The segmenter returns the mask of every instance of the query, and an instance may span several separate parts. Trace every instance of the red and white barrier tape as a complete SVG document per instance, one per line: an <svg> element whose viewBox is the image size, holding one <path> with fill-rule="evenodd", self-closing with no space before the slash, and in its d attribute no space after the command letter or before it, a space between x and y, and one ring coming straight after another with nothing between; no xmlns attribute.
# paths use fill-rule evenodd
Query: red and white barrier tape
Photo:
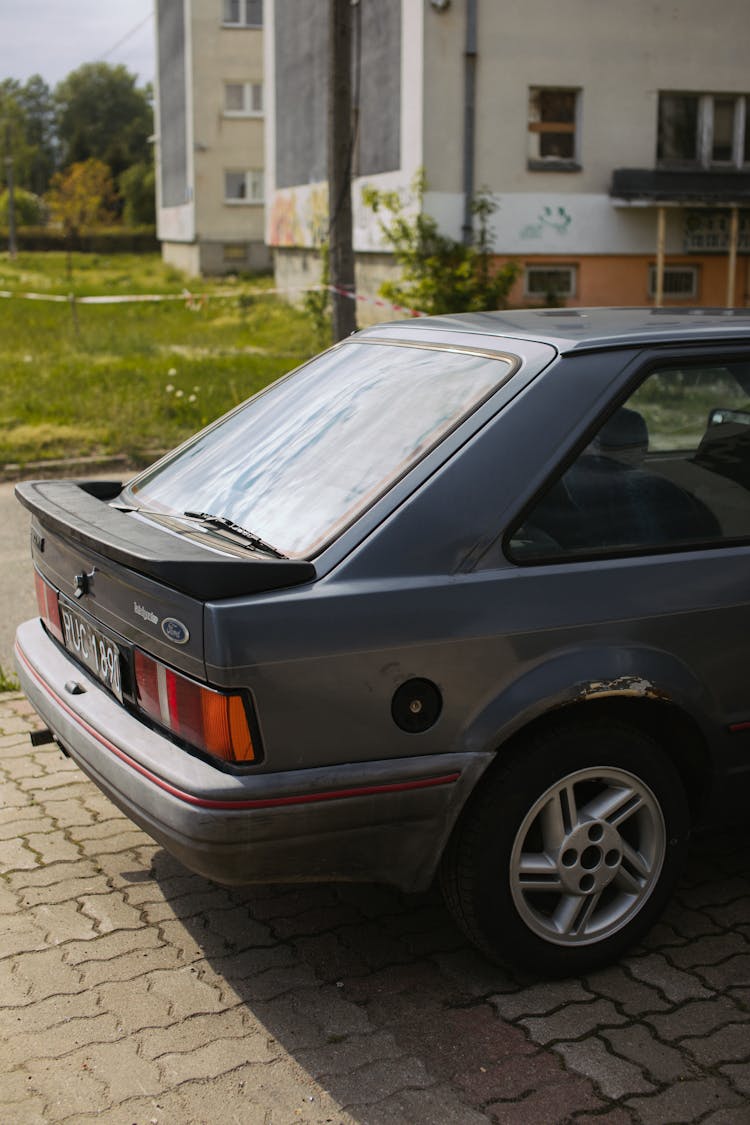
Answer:
<svg viewBox="0 0 750 1125"><path fill-rule="evenodd" d="M200 309L207 300L233 298L239 296L259 296L286 294L293 292L318 292L325 288L330 292L339 294L353 300L370 304L412 317L424 317L430 315L422 311L392 303L385 300L332 285L322 286L271 288L237 291L220 291L209 293L193 293L187 290L177 294L146 294L81 296L24 292L0 291L0 299L20 299L36 301L98 305L121 304L143 302L152 303L168 301L184 301L190 309Z"/></svg>
<svg viewBox="0 0 750 1125"><path fill-rule="evenodd" d="M331 285L327 287L330 291L357 301L373 304L379 307L387 308L393 311L403 313L411 317L424 317L430 315L422 311L391 303L378 298L371 297L367 295L354 292L344 288Z"/></svg>

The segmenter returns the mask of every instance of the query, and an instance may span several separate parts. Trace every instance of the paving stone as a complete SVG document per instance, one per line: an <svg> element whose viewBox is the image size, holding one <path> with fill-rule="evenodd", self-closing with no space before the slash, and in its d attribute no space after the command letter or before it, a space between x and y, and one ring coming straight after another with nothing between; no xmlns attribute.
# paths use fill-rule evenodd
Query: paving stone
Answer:
<svg viewBox="0 0 750 1125"><path fill-rule="evenodd" d="M690 1076L694 1068L683 1052L660 1042L647 1027L640 1024L632 1024L625 1027L604 1030L600 1033L603 1039L608 1042L616 1054L630 1060L640 1066L649 1077L660 1083L670 1083L682 1080Z"/></svg>
<svg viewBox="0 0 750 1125"><path fill-rule="evenodd" d="M0 921L0 958L11 956L17 953L32 950L40 950L47 947L44 929L31 917L25 913L17 913L3 917Z"/></svg>
<svg viewBox="0 0 750 1125"><path fill-rule="evenodd" d="M374 1034L333 1037L331 1041L317 1047L302 1049L296 1052L297 1061L317 1080L348 1073L364 1066L376 1059L382 1061L399 1059L403 1052L393 1035L386 1032L378 1032Z"/></svg>
<svg viewBox="0 0 750 1125"><path fill-rule="evenodd" d="M552 1012L563 1005L582 1004L590 1003L593 997L591 991L578 982L573 980L561 982L546 982L512 992L490 997L490 1001L502 1017L507 1020L515 1020L522 1016L538 1015Z"/></svg>
<svg viewBox="0 0 750 1125"><path fill-rule="evenodd" d="M697 1036L706 1035L725 1024L736 1022L741 1016L741 1012L736 1003L726 997L719 997L715 999L688 1002L669 1014L659 1014L647 1016L646 1020L656 1031L661 1038L670 1042L683 1039L687 1036Z"/></svg>
<svg viewBox="0 0 750 1125"><path fill-rule="evenodd" d="M607 1098L615 1100L620 1099L629 1094L649 1092L655 1089L654 1085L644 1077L641 1068L616 1056L608 1051L600 1038L590 1037L581 1041L557 1043L553 1049L562 1056L568 1067L593 1080Z"/></svg>
<svg viewBox="0 0 750 1125"><path fill-rule="evenodd" d="M88 892L100 891L102 885L101 876L97 874L86 875L82 870L80 878L62 878L58 881L52 881L45 885L33 886L19 889L17 893L19 905L26 908L31 908L41 905L56 905L74 900L78 901L79 896L83 896Z"/></svg>
<svg viewBox="0 0 750 1125"><path fill-rule="evenodd" d="M221 996L219 989L201 979L199 971L196 967L192 966L168 970L157 970L149 973L149 988L152 993L170 1000L170 1011L174 1019L183 1018L199 1013L223 1010L226 1006Z"/></svg>
<svg viewBox="0 0 750 1125"><path fill-rule="evenodd" d="M66 1055L64 1065L53 1059L32 1059L27 1062L25 1068L29 1077L29 1088L46 1101L47 1122L59 1122L71 1117L80 1120L83 1116L107 1105L106 1087L89 1069L88 1047Z"/></svg>
<svg viewBox="0 0 750 1125"><path fill-rule="evenodd" d="M379 1103L385 1098L407 1089L428 1088L434 1084L434 1079L429 1075L421 1059L409 1057L402 1057L395 1060L376 1060L347 1074L329 1078L326 1084L336 1099L347 1108L356 1104L360 1107L373 1103Z"/></svg>
<svg viewBox="0 0 750 1125"><path fill-rule="evenodd" d="M544 1045L554 1040L578 1038L605 1026L614 1026L627 1022L626 1017L618 1013L611 1001L599 1000L583 1004L572 1004L551 1015L541 1018L525 1018L520 1021L534 1042Z"/></svg>
<svg viewBox="0 0 750 1125"><path fill-rule="evenodd" d="M710 1114L702 1120L701 1125L749 1125L750 1121L750 1106L743 1108L734 1107L730 1109L721 1109Z"/></svg>
<svg viewBox="0 0 750 1125"><path fill-rule="evenodd" d="M629 974L620 964L598 971L586 978L586 984L593 993L613 1001L627 1014L633 1016L652 1011L662 1011L671 1007L670 1002L666 1000L656 988L635 980Z"/></svg>
<svg viewBox="0 0 750 1125"><path fill-rule="evenodd" d="M21 812L11 809L0 809L0 843L22 837L31 832L39 832L52 831L56 828L53 818L41 814L33 805Z"/></svg>
<svg viewBox="0 0 750 1125"><path fill-rule="evenodd" d="M49 863L58 863L66 861L74 862L79 853L79 848L65 837L65 831L61 828L48 832L27 832L25 838L27 847L31 848L36 855L39 866L45 866Z"/></svg>
<svg viewBox="0 0 750 1125"><path fill-rule="evenodd" d="M12 1068L23 1066L31 1059L39 1059L49 1061L66 1057L76 1048L88 1048L108 1041L117 1042L122 1036L116 1020L110 1013L98 1013L89 1017L82 1017L71 1020L64 1026L64 1034L49 1032L42 1040L36 1030L14 1035L3 1047L3 1065Z"/></svg>
<svg viewBox="0 0 750 1125"><path fill-rule="evenodd" d="M491 1125L492 1118L464 1104L447 1084L420 1090L405 1090L386 1098L374 1105L366 1106L355 1105L348 1107L356 1119L369 1125L404 1125L417 1122L421 1125Z"/></svg>
<svg viewBox="0 0 750 1125"><path fill-rule="evenodd" d="M308 937L297 937L294 942L299 957L312 966L320 979L329 983L352 977L356 978L370 975L370 966L365 959L345 944L340 934L324 933Z"/></svg>
<svg viewBox="0 0 750 1125"><path fill-rule="evenodd" d="M734 1064L723 1066L720 1071L729 1078L733 1084L746 1099L750 1099L750 1061L748 1060L740 1064ZM750 1121L750 1112L748 1115L748 1121Z"/></svg>
<svg viewBox="0 0 750 1125"><path fill-rule="evenodd" d="M47 942L54 945L74 940L88 941L97 937L97 931L91 918L85 916L81 911L78 903L74 900L50 905L40 905L28 910L28 915L33 919L36 926L45 933Z"/></svg>
<svg viewBox="0 0 750 1125"><path fill-rule="evenodd" d="M750 954L741 954L729 958L718 965L707 967L701 967L698 971L701 977L709 987L721 991L730 988L736 988L750 985Z"/></svg>
<svg viewBox="0 0 750 1125"><path fill-rule="evenodd" d="M139 911L125 902L121 895L115 892L83 895L77 897L81 914L91 920L96 931L99 935L121 929L133 930L142 928L142 920Z"/></svg>
<svg viewBox="0 0 750 1125"><path fill-rule="evenodd" d="M88 990L79 992L51 996L45 999L14 1006L0 1007L0 1038L33 1031L40 1034L76 1019L91 1017L100 1013L96 995Z"/></svg>
<svg viewBox="0 0 750 1125"><path fill-rule="evenodd" d="M0 868L0 874L5 874L22 869L32 869L39 866L39 859L23 839L14 839L3 844L2 853L2 868Z"/></svg>
<svg viewBox="0 0 750 1125"><path fill-rule="evenodd" d="M551 1052L515 1056L510 1066L506 1057L491 1062L484 1057L484 1065L474 1064L456 1072L452 1075L454 1083L464 1094L468 1102L478 1108L495 1102L521 1099L545 1084L559 1082L564 1076L564 1069L559 1060Z"/></svg>
<svg viewBox="0 0 750 1125"><path fill-rule="evenodd" d="M744 1113L747 1107L742 1098L728 1084L705 1075L701 1080L691 1080L673 1085L663 1092L646 1098L638 1097L628 1100L627 1106L633 1109L642 1125L679 1125L683 1123L697 1121L704 1115L720 1109L731 1109ZM739 1116L737 1125L743 1120Z"/></svg>
<svg viewBox="0 0 750 1125"><path fill-rule="evenodd" d="M173 1024L172 1005L169 999L150 990L148 976L142 976L134 980L116 981L99 984L95 989L87 990L86 995L91 998L99 1010L111 1013L117 1021L118 1027L124 1034L131 1035L145 1028L156 1028Z"/></svg>
<svg viewBox="0 0 750 1125"><path fill-rule="evenodd" d="M633 975L644 983L658 988L672 1003L679 1003L688 999L708 997L710 993L696 977L670 965L662 954L652 954L642 958L632 958L629 962L629 968Z"/></svg>
<svg viewBox="0 0 750 1125"><path fill-rule="evenodd" d="M55 888L64 884L66 880L74 880L91 876L100 877L101 872L95 863L78 856L76 860L69 863L60 862L30 871L24 871L12 872L6 876L7 882L14 890L23 891L28 894L33 888ZM27 897L25 901L32 906L34 899ZM60 901L57 895L53 901ZM66 895L65 897L74 897L74 895Z"/></svg>
<svg viewBox="0 0 750 1125"><path fill-rule="evenodd" d="M158 1062L163 1079L168 1087L189 1080L210 1080L248 1062L268 1063L278 1054L269 1043L265 1035L257 1032L253 1034L248 1033L232 1038L213 1038L210 1043L194 1046L182 1053L173 1053L160 1056Z"/></svg>
<svg viewBox="0 0 750 1125"><path fill-rule="evenodd" d="M679 969L692 969L699 967L714 966L727 960L730 956L745 955L750 958L750 945L740 933L724 933L719 935L703 937L693 941L679 949L671 949L669 953L670 959Z"/></svg>
<svg viewBox="0 0 750 1125"><path fill-rule="evenodd" d="M466 945L463 948L448 952L439 952L432 959L444 976L453 980L459 990L468 996L479 997L499 996L516 993L519 989L519 983L515 975L505 968L490 962L470 946Z"/></svg>
<svg viewBox="0 0 750 1125"><path fill-rule="evenodd" d="M750 1033L746 1022L727 1025L710 1035L700 1039L687 1039L680 1045L702 1065L713 1066L721 1062L746 1061L750 1058ZM736 1015L741 1018L743 1013L739 1010Z"/></svg>
<svg viewBox="0 0 750 1125"><path fill-rule="evenodd" d="M104 983L133 980L138 980L153 970L170 971L182 967L178 952L167 946L150 944L140 948L134 939L135 950L129 951L123 949L120 953L101 959L91 958L80 962L76 967L78 977L82 985L88 988L92 988ZM112 935L117 937L125 944L128 935ZM90 947L95 948L93 941ZM66 947L67 954L70 947Z"/></svg>
<svg viewBox="0 0 750 1125"><path fill-rule="evenodd" d="M81 974L76 968L63 960L60 952L55 946L41 951L30 951L15 960L12 986L24 989L23 996L33 1001L46 999L53 996L81 992L83 985ZM2 997L5 1002L14 1003L3 989Z"/></svg>
<svg viewBox="0 0 750 1125"><path fill-rule="evenodd" d="M575 1116L589 1110L603 1109L606 1103L595 1093L592 1083L588 1079L568 1077L561 1082L543 1086L521 1101L500 1102L484 1107L484 1111L498 1125L570 1125Z"/></svg>

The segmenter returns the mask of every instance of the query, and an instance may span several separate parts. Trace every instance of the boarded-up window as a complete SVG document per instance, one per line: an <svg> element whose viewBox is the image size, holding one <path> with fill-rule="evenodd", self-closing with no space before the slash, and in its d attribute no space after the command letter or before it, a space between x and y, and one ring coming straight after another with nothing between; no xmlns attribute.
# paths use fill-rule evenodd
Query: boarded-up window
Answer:
<svg viewBox="0 0 750 1125"><path fill-rule="evenodd" d="M533 87L529 90L528 132L529 138L529 163L532 168L538 163L549 165L557 163L571 164L578 162L578 141L577 122L580 91L572 89Z"/></svg>

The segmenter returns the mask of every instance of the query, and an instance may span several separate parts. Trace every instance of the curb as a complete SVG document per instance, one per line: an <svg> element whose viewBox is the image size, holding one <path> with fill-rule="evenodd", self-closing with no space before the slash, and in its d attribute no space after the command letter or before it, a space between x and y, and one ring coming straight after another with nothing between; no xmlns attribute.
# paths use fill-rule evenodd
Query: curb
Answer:
<svg viewBox="0 0 750 1125"><path fill-rule="evenodd" d="M164 450L145 451L136 464L131 456L124 455L102 456L34 461L22 463L6 463L0 467L0 482L9 482L30 479L77 476L114 470L118 472L133 474L164 456Z"/></svg>

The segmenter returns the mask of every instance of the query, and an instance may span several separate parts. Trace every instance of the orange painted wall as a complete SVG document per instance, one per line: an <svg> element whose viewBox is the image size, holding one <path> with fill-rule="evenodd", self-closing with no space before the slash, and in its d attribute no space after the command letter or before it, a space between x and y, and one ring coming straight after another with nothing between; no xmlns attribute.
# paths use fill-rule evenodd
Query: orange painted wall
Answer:
<svg viewBox="0 0 750 1125"><path fill-rule="evenodd" d="M655 265L655 256L639 255L590 255L557 257L548 256L530 256L515 259L522 268L522 273L511 292L508 303L509 307L523 307L535 304L534 300L524 294L523 267L530 265L577 265L577 294L566 301L568 307L620 305L629 306L648 306L654 304L648 293L649 266ZM689 299L665 298L664 304L678 306L707 306L724 307L726 303L728 258L724 255L690 256L667 256L665 264L669 266L697 265L699 270L697 297ZM740 255L737 260L734 305L738 307L750 307L750 255ZM499 263L509 259L497 257Z"/></svg>

